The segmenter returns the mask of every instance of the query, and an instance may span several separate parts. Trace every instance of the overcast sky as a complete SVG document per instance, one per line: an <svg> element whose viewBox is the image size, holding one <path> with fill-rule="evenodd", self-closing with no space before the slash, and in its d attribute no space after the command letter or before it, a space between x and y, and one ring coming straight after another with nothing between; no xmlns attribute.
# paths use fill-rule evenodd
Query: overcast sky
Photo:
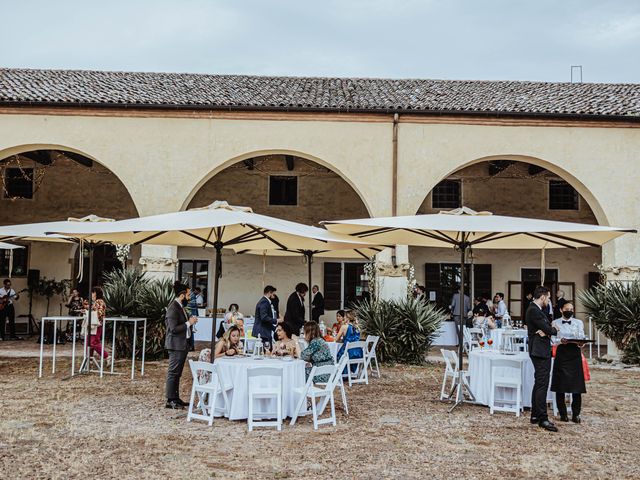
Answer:
<svg viewBox="0 0 640 480"><path fill-rule="evenodd" d="M569 81L571 65L583 65L583 81L640 83L640 0L321 0L193 0L95 0L1 0L3 24L0 33L0 66L13 67L249 74L267 75L388 77L395 78L490 79Z"/></svg>

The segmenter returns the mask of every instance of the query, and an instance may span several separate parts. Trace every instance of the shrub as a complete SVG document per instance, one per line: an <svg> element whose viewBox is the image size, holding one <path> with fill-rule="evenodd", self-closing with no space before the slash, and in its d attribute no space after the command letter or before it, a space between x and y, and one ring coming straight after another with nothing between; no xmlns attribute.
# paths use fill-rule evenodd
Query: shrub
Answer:
<svg viewBox="0 0 640 480"><path fill-rule="evenodd" d="M599 284L589 289L578 293L578 297L586 310L602 333L612 340L623 353L622 359L626 363L640 364L640 346L639 342L640 330L640 281L637 280L628 284L620 282L611 282L604 284Z"/></svg>
<svg viewBox="0 0 640 480"><path fill-rule="evenodd" d="M145 357L150 360L164 357L165 323L165 315L167 307L173 299L172 282L168 279L150 279L142 272L132 269L116 269L104 275L104 292L108 315L115 316L123 316L147 318L147 330L145 350ZM127 324L127 328L119 326L116 341L116 356L121 357L131 357L133 324ZM141 340L144 326L138 324L137 338ZM137 351L141 353L142 347L141 342L137 341Z"/></svg>
<svg viewBox="0 0 640 480"><path fill-rule="evenodd" d="M424 363L432 342L436 335L445 316L444 311L419 299L410 297L402 300L380 300L376 302L371 302L367 300L357 303L355 308L364 335L374 335L380 337L377 352L381 361L417 364Z"/></svg>

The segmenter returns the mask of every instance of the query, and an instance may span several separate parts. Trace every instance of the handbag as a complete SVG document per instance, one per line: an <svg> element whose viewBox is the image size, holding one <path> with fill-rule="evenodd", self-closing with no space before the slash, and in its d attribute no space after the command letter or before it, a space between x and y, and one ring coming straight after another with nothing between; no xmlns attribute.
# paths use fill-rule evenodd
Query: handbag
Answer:
<svg viewBox="0 0 640 480"><path fill-rule="evenodd" d="M95 335L99 326L99 320L98 315L96 311L91 311L91 335ZM87 335L88 321L88 312L83 313L83 320L81 328L81 334L85 336Z"/></svg>

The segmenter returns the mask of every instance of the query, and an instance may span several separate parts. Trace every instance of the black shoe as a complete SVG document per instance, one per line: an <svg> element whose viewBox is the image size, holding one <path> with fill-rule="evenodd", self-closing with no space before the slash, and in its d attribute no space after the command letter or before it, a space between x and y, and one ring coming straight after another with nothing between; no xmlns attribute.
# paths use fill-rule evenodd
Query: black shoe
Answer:
<svg viewBox="0 0 640 480"><path fill-rule="evenodd" d="M537 417L533 417L533 415L530 419L530 423L533 424L537 424L539 423Z"/></svg>
<svg viewBox="0 0 640 480"><path fill-rule="evenodd" d="M562 415L561 413L560 418L560 420L563 422L568 422L569 420L568 416L566 415Z"/></svg>
<svg viewBox="0 0 640 480"><path fill-rule="evenodd" d="M182 400L178 398L178 399L175 400L176 403L184 407L188 407L189 405L189 403Z"/></svg>
<svg viewBox="0 0 640 480"><path fill-rule="evenodd" d="M558 428L551 422L547 420L545 420L539 423L539 427L551 432L557 432Z"/></svg>
<svg viewBox="0 0 640 480"><path fill-rule="evenodd" d="M175 400L168 400L165 405L165 408L172 409L183 409L184 407L183 405L179 403Z"/></svg>
<svg viewBox="0 0 640 480"><path fill-rule="evenodd" d="M577 424L579 424L581 423L581 419L580 415L573 415L571 421Z"/></svg>

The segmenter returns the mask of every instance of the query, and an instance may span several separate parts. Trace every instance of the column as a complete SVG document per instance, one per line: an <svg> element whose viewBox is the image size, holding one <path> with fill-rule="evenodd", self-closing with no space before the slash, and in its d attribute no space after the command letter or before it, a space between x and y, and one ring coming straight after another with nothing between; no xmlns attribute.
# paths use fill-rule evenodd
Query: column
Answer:
<svg viewBox="0 0 640 480"><path fill-rule="evenodd" d="M155 245L142 245L141 256L139 262L143 268L143 272L146 272L148 277L161 279L168 278L175 280L176 276L177 254L177 247L173 246Z"/></svg>

